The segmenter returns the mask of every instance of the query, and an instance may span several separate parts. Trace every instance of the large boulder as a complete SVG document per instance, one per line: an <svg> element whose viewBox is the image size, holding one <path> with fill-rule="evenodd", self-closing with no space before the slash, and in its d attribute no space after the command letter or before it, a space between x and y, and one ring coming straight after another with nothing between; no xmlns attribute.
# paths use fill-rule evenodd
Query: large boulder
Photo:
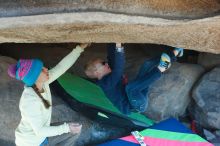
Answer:
<svg viewBox="0 0 220 146"><path fill-rule="evenodd" d="M195 50L214 53L220 53L219 45L220 41L220 18L218 16L196 20L174 20L130 15L106 13L104 12L83 12L79 13L52 14L44 15L40 15L16 17L0 18L0 42L35 43L50 43L73 42L92 42L101 43L112 42L135 43L148 43L161 44Z"/></svg>
<svg viewBox="0 0 220 146"><path fill-rule="evenodd" d="M155 120L160 121L167 118L172 117L178 117L184 114L185 111L191 100L190 92L193 85L204 71L204 70L201 66L193 64L187 64L173 63L170 69L158 80L150 87L148 95L148 100L149 104L146 112L145 113L146 115Z"/></svg>
<svg viewBox="0 0 220 146"><path fill-rule="evenodd" d="M8 57L0 56L0 94L0 112L1 110L0 119L0 145L9 146L13 146L14 144L15 135L14 132L21 118L18 105L19 104L19 100L23 89L23 84L19 82L18 82L14 79L10 78L7 73L7 69L9 65L16 62L17 61L13 59Z"/></svg>
<svg viewBox="0 0 220 146"><path fill-rule="evenodd" d="M195 100L195 104L192 105L194 110L192 110L192 113L197 122L203 126L207 128L209 128L220 129L220 89L220 66L216 67L212 70L204 75L199 81L197 85L194 87L193 92L193 99Z"/></svg>
<svg viewBox="0 0 220 146"><path fill-rule="evenodd" d="M77 0L65 1L55 0L52 2L48 1L44 2L34 0L28 1L23 0L19 1L10 0L6 2L0 2L0 42L35 43L50 43L73 42L93 42L100 43L113 42L136 43L155 43L207 52L220 53L219 45L220 47L220 17L219 15L220 5L218 0L201 1L177 0L162 1L158 0L128 0L130 1L124 0L100 0L96 1L92 0Z"/></svg>
<svg viewBox="0 0 220 146"><path fill-rule="evenodd" d="M0 2L0 17L17 16L35 15L44 14L56 13L75 12L82 12L94 10L99 11L119 13L135 15L149 16L154 17L170 18L174 19L174 18L178 19L183 18L190 18L194 19L214 15L220 10L220 5L218 0L201 1L177 0L162 1L158 0L98 0L65 0L41 1L33 0L29 1L23 0L18 1L10 0Z"/></svg>

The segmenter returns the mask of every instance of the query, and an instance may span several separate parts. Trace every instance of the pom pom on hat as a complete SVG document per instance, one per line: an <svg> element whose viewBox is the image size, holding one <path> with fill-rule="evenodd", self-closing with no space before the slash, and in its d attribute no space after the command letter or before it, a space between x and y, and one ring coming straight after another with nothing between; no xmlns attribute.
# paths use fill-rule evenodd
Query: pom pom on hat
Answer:
<svg viewBox="0 0 220 146"><path fill-rule="evenodd" d="M16 76L16 72L17 68L16 69L16 64L13 64L9 66L8 69L8 75L13 78L17 77Z"/></svg>

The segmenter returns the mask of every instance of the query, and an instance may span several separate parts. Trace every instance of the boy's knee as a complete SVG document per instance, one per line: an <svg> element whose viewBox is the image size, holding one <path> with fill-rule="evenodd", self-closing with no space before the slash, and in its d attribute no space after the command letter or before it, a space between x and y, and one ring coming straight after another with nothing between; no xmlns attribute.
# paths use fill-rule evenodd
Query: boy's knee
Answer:
<svg viewBox="0 0 220 146"><path fill-rule="evenodd" d="M147 103L143 103L145 104L141 104L139 107L139 112L141 112L141 113L146 111L147 109Z"/></svg>
<svg viewBox="0 0 220 146"><path fill-rule="evenodd" d="M131 104L133 108L134 109L138 112L145 112L147 110L147 106L148 106L147 100L141 101L136 100L132 100L131 103Z"/></svg>

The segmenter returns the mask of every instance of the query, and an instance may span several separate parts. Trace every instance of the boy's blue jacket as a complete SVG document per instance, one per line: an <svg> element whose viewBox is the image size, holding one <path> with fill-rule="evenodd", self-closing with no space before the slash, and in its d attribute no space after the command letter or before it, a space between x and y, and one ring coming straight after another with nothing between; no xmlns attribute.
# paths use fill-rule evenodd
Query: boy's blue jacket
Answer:
<svg viewBox="0 0 220 146"><path fill-rule="evenodd" d="M116 45L114 44L109 44L108 47L107 51L108 53L108 63L112 71L111 73L105 76L100 80L97 80L96 84L100 86L101 87L108 98L113 104L115 106L124 114L130 114L130 111L131 107L126 94L125 89L125 85L123 85L123 75L124 71L125 61L124 49L120 48L116 48Z"/></svg>

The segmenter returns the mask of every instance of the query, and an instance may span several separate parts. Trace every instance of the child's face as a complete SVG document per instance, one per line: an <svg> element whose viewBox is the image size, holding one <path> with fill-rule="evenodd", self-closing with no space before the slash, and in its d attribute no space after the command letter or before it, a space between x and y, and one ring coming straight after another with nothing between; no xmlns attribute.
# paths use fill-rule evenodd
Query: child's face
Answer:
<svg viewBox="0 0 220 146"><path fill-rule="evenodd" d="M43 67L41 72L37 80L37 81L41 82L45 82L49 80L49 76L48 69L44 67Z"/></svg>
<svg viewBox="0 0 220 146"><path fill-rule="evenodd" d="M110 73L111 73L111 69L108 64L108 63L103 60L99 59L101 60L97 60L95 63L96 71L99 77L100 76L104 76Z"/></svg>

